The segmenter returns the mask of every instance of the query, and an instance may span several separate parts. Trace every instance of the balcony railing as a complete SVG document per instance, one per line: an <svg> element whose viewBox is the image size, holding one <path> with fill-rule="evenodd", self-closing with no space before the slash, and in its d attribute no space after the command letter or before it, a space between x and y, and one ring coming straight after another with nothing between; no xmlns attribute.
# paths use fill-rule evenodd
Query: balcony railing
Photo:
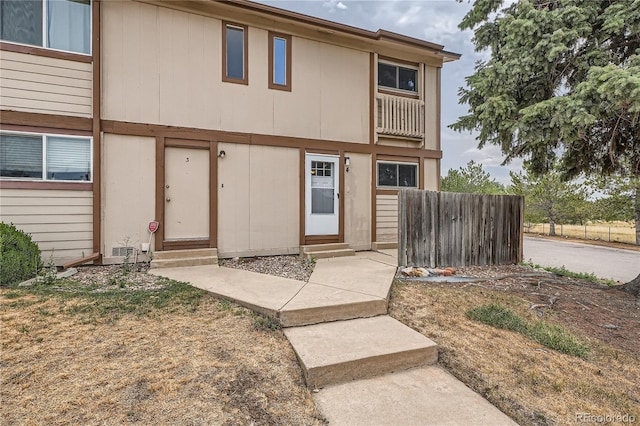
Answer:
<svg viewBox="0 0 640 426"><path fill-rule="evenodd" d="M377 96L377 132L381 134L401 137L421 139L424 138L425 128L424 123L425 119L424 114L424 101L405 97L383 94L379 93Z"/></svg>

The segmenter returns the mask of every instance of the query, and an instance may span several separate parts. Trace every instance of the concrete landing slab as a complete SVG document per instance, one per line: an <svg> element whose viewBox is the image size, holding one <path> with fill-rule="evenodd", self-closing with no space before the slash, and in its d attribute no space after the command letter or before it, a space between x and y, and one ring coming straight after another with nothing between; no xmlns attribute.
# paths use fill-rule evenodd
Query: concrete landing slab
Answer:
<svg viewBox="0 0 640 426"><path fill-rule="evenodd" d="M290 327L357 318L361 318L381 315L387 313L387 299L327 286L309 283L290 301L280 310L279 317L283 326Z"/></svg>
<svg viewBox="0 0 640 426"><path fill-rule="evenodd" d="M208 265L183 268L166 268L150 270L149 273L180 281L189 282L194 286L212 293L218 296L232 300L245 307L270 316L276 317L279 310L285 305L301 290L305 282L242 270L220 267L216 265Z"/></svg>
<svg viewBox="0 0 640 426"><path fill-rule="evenodd" d="M377 317L342 321L285 329L284 333L289 340L302 365L308 387L321 387L326 385L388 373L437 362L437 344L387 315Z"/></svg>
<svg viewBox="0 0 640 426"><path fill-rule="evenodd" d="M428 366L378 377L326 387L313 396L317 405L331 426L399 425L408 426L450 425L509 426L518 425L483 398L447 372L436 366Z"/></svg>
<svg viewBox="0 0 640 426"><path fill-rule="evenodd" d="M388 265L397 268L397 249L385 249L381 250L360 252L357 253L357 258L362 258L374 260Z"/></svg>
<svg viewBox="0 0 640 426"><path fill-rule="evenodd" d="M370 295L381 298L387 298L392 282L396 272L396 268L386 264L369 259L356 257L348 260L343 259L321 259L317 262L313 272L308 283L319 284Z"/></svg>

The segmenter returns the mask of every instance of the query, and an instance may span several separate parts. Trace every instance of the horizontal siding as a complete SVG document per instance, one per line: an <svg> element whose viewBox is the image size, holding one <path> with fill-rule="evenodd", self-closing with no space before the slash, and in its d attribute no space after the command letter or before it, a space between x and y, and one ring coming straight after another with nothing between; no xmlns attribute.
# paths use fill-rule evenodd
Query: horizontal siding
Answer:
<svg viewBox="0 0 640 426"><path fill-rule="evenodd" d="M86 256L92 253L93 239L93 195L91 191L41 190L1 189L0 194L0 220L5 223L12 223L18 228L30 234L33 240L37 242L42 252L43 261L48 262L52 253L57 265L69 260Z"/></svg>
<svg viewBox="0 0 640 426"><path fill-rule="evenodd" d="M69 205L50 205L44 206L40 204L35 205L8 206L4 205L1 208L3 216L11 217L16 216L52 216L56 217L76 216L80 208L87 206Z"/></svg>
<svg viewBox="0 0 640 426"><path fill-rule="evenodd" d="M31 74L37 77L36 81L27 80L30 87L36 90L42 91L44 84L45 91L49 91L53 93L62 92L63 94L68 93L74 93L73 91L67 92L67 88L74 89L80 89L81 92L90 92L92 85L92 80L77 80L73 78L53 75ZM25 72L8 69L4 68L5 63L3 59L0 69L0 76L3 82L3 87L21 88L25 86L24 82Z"/></svg>
<svg viewBox="0 0 640 426"><path fill-rule="evenodd" d="M2 92L3 97L13 98L17 99L26 100L33 94L34 90L18 89L3 87ZM83 96L65 94L68 104L79 106L90 107L91 105L91 99ZM43 92L37 91L40 100L49 103L59 103L60 94L42 91Z"/></svg>
<svg viewBox="0 0 640 426"><path fill-rule="evenodd" d="M92 64L38 56L2 50L0 64L0 107L4 109L31 112L54 114L61 114L86 117L90 117L92 110Z"/></svg>
<svg viewBox="0 0 640 426"><path fill-rule="evenodd" d="M376 241L381 242L397 241L398 223L398 199L397 195L376 195Z"/></svg>

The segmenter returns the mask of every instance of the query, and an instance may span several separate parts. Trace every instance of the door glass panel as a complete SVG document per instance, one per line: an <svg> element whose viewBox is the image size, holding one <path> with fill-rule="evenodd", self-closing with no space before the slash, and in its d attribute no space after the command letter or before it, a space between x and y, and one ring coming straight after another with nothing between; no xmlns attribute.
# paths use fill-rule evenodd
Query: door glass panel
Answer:
<svg viewBox="0 0 640 426"><path fill-rule="evenodd" d="M312 214L334 214L334 190L325 188L312 188Z"/></svg>
<svg viewBox="0 0 640 426"><path fill-rule="evenodd" d="M326 162L312 161L311 168L311 214L333 214L335 210L334 195L335 189L333 173L334 163Z"/></svg>

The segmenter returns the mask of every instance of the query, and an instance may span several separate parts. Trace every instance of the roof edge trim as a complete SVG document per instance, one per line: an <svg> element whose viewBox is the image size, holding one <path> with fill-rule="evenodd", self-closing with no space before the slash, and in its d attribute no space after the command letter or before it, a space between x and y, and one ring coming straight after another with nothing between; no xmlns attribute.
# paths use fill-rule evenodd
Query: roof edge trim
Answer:
<svg viewBox="0 0 640 426"><path fill-rule="evenodd" d="M337 31L374 40L387 40L420 48L426 49L444 56L446 60L453 61L459 59L461 55L451 52L444 51L444 46L439 44L434 43L412 37L389 31L380 29L376 32L307 15L247 0L225 0L224 3L237 7L265 14L296 20L296 21L330 30Z"/></svg>

